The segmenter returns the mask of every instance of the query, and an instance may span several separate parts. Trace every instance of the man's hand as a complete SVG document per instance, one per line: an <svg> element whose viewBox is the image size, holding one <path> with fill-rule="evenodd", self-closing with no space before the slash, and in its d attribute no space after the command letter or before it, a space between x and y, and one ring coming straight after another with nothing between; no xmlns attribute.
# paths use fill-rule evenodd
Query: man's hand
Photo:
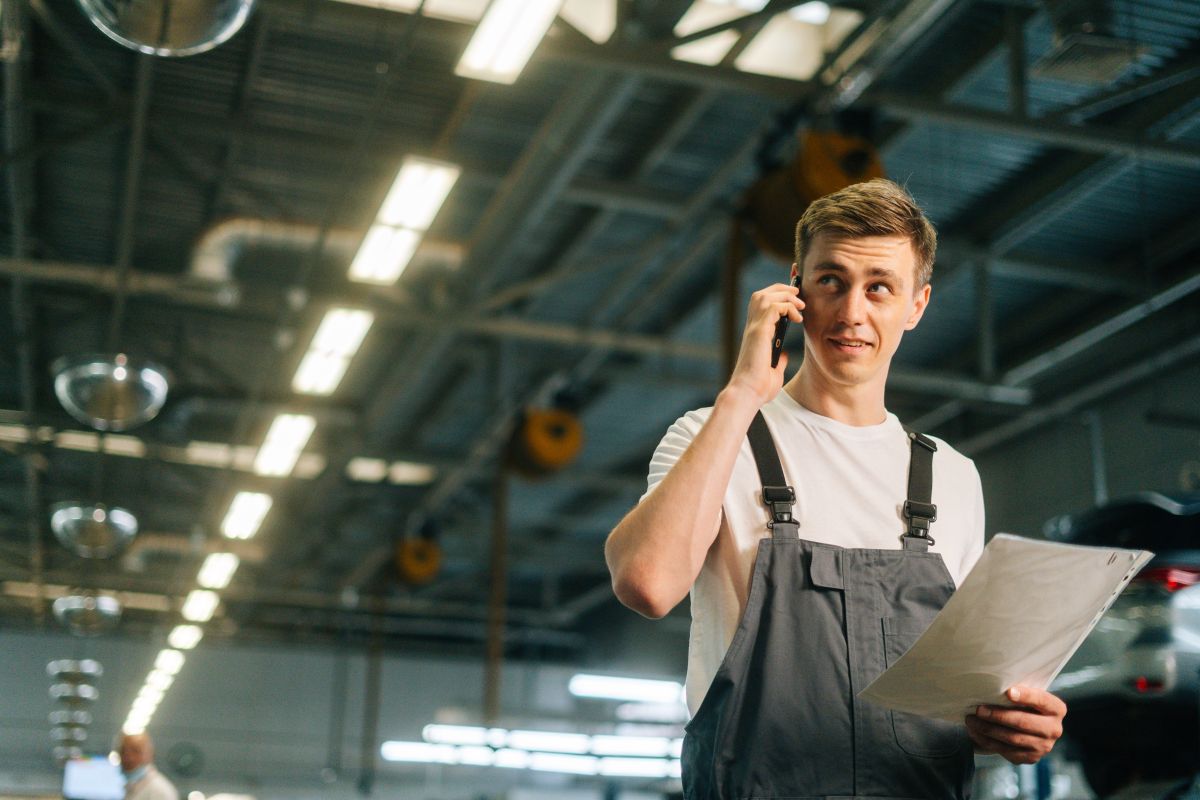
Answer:
<svg viewBox="0 0 1200 800"><path fill-rule="evenodd" d="M761 406L770 401L781 389L787 361L787 352L782 353L777 366L773 369L770 364L773 337L776 323L785 316L793 323L801 323L803 318L800 312L804 307L797 288L787 284L775 284L756 292L751 296L740 352L729 384L749 390Z"/></svg>
<svg viewBox="0 0 1200 800"><path fill-rule="evenodd" d="M1068 711L1065 703L1054 695L1043 690L1017 686L1008 690L1007 697L1019 707L980 705L976 714L968 715L965 720L968 731L978 753L998 754L1013 764L1033 764L1049 753L1062 734L1062 721Z"/></svg>

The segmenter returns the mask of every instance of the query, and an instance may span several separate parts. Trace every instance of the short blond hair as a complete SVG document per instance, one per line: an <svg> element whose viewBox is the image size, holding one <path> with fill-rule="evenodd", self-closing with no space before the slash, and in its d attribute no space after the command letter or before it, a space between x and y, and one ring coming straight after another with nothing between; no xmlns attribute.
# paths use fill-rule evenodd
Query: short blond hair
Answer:
<svg viewBox="0 0 1200 800"><path fill-rule="evenodd" d="M915 255L916 289L923 287L931 281L938 237L931 223L906 189L891 180L877 178L849 186L818 199L809 205L796 226L795 257L798 270L802 268L804 256L814 238L821 233L850 238L902 235L910 239Z"/></svg>

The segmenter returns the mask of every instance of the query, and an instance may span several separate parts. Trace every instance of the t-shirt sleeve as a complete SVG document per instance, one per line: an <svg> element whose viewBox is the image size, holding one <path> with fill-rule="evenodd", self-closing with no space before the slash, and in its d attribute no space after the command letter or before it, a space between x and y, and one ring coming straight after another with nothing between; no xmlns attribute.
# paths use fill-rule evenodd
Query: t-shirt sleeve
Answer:
<svg viewBox="0 0 1200 800"><path fill-rule="evenodd" d="M711 409L705 408L695 411L690 411L670 426L656 448L650 461L647 478L647 489L639 500L639 503L654 490L687 449L707 419Z"/></svg>
<svg viewBox="0 0 1200 800"><path fill-rule="evenodd" d="M985 543L985 507L982 486L978 471L972 462L971 469L974 482L974 497L973 520L970 532L970 538L964 551L959 573L964 578L971 570L982 554Z"/></svg>

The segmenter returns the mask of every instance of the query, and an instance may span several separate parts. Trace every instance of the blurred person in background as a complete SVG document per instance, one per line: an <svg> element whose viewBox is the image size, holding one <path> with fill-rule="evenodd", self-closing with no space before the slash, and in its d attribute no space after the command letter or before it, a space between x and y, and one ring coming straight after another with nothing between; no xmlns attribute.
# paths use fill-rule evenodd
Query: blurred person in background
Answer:
<svg viewBox="0 0 1200 800"><path fill-rule="evenodd" d="M179 800L179 795L173 784L153 765L154 749L153 742L146 733L122 735L118 748L121 769L126 779L126 800Z"/></svg>

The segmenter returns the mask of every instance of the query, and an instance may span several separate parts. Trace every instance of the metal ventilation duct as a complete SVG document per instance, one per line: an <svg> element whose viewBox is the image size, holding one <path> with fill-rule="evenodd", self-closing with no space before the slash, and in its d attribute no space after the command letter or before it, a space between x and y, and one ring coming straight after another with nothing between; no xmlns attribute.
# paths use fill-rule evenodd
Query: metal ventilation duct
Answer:
<svg viewBox="0 0 1200 800"><path fill-rule="evenodd" d="M1121 76L1142 54L1143 48L1133 41L1114 36L1113 12L1110 0L1046 0L1046 9L1054 27L1054 47L1033 68L1034 74L1043 77L1083 84L1100 85L1111 83Z"/></svg>
<svg viewBox="0 0 1200 800"><path fill-rule="evenodd" d="M254 5L254 0L78 0L83 11L100 30L116 42L143 53L161 56L187 56L211 50L233 36L245 23Z"/></svg>
<svg viewBox="0 0 1200 800"><path fill-rule="evenodd" d="M165 402L168 391L168 372L155 363L132 360L125 354L107 355L90 354L60 358L52 366L55 393L63 407L75 418L101 431L124 431L147 422L156 416Z"/></svg>
<svg viewBox="0 0 1200 800"><path fill-rule="evenodd" d="M66 595L55 600L52 607L55 617L72 633L79 636L95 636L112 630L118 623L121 613L121 603L111 596L91 594Z"/></svg>
<svg viewBox="0 0 1200 800"><path fill-rule="evenodd" d="M101 505L85 505L73 500L53 505L51 512L51 527L55 535L64 546L82 558L95 559L110 557L121 551L138 533L138 525L136 517L126 509Z"/></svg>

